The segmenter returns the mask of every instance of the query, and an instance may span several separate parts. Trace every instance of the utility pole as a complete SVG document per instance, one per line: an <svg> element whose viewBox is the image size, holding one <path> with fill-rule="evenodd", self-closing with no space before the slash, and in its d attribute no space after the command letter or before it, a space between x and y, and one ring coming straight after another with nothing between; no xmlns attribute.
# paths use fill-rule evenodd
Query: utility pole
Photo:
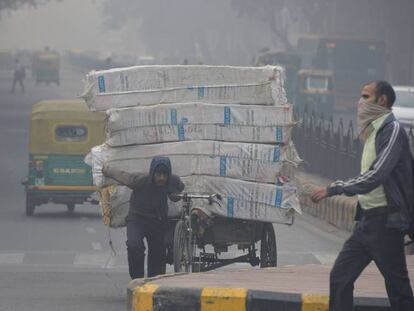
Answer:
<svg viewBox="0 0 414 311"><path fill-rule="evenodd" d="M333 0L333 4L331 5L333 5L332 20L333 21L332 24L332 32L335 33L336 33L336 26L337 10L337 0Z"/></svg>
<svg viewBox="0 0 414 311"><path fill-rule="evenodd" d="M411 26L408 30L408 36L410 39L409 45L410 43L409 50L409 71L408 80L410 85L413 86L414 84L414 37L414 20L412 17L411 20ZM412 4L408 4L410 7L410 5L413 6Z"/></svg>

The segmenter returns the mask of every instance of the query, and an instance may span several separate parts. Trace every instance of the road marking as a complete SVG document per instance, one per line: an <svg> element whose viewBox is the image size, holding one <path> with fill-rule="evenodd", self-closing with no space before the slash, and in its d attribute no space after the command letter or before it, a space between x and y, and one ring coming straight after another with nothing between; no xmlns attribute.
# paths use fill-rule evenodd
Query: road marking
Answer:
<svg viewBox="0 0 414 311"><path fill-rule="evenodd" d="M92 242L93 251L88 252L52 251L38 251L18 252L14 251L6 252L0 252L0 266L15 265L20 265L29 266L43 264L46 266L78 266L95 267L112 269L121 268L127 268L127 252L123 250L117 251L115 255L109 251L101 252L103 248L101 243L97 242ZM306 255L312 255L313 260L309 257L305 260L295 264L317 263L329 265L334 263L337 256L337 252L294 252L281 251L278 255L283 257L279 257L279 265L284 266L298 261L294 259ZM218 269L220 270L256 269L245 263L237 263ZM70 262L67 260L62 261L62 256L65 258L71 258ZM168 265L168 269L172 271L172 267Z"/></svg>
<svg viewBox="0 0 414 311"><path fill-rule="evenodd" d="M106 254L95 254L81 253L77 253L75 257L73 265L76 266L96 266L103 267L108 264L107 263L110 257L110 255Z"/></svg>
<svg viewBox="0 0 414 311"><path fill-rule="evenodd" d="M89 234L96 234L96 230L95 229L91 227L87 227L86 229Z"/></svg>
<svg viewBox="0 0 414 311"><path fill-rule="evenodd" d="M6 129L6 132L15 133L26 133L29 131L25 129Z"/></svg>
<svg viewBox="0 0 414 311"><path fill-rule="evenodd" d="M21 264L23 263L24 253L2 253L4 254L0 254L0 264Z"/></svg>
<svg viewBox="0 0 414 311"><path fill-rule="evenodd" d="M102 246L101 243L97 242L92 242L92 246L95 251L102 250Z"/></svg>
<svg viewBox="0 0 414 311"><path fill-rule="evenodd" d="M77 269L84 268L94 268L114 270L120 270L124 271L128 269L127 260L127 252L122 252L115 256L108 252L103 253L81 252L78 253L74 252L68 252L64 251L60 252L46 251L33 252L29 251L30 252L0 252L0 267L5 266L38 267L61 268L63 267L68 268L73 268ZM64 258L71 258L71 260L62 261L62 256L67 256ZM173 272L172 266L169 266L167 271L171 273Z"/></svg>

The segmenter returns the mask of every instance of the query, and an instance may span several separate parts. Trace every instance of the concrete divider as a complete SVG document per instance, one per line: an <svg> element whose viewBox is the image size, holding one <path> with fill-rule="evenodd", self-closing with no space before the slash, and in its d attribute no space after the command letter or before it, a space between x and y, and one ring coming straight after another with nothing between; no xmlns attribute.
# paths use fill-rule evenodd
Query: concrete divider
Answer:
<svg viewBox="0 0 414 311"><path fill-rule="evenodd" d="M299 197L302 209L309 214L324 220L332 224L337 227L348 231L352 229L354 221L354 217L356 209L357 203L356 197L336 196L328 198L316 204L312 202L310 196L314 189L319 186L328 186L331 181L321 179L316 176L310 175L302 172L296 176L296 183L300 192Z"/></svg>
<svg viewBox="0 0 414 311"><path fill-rule="evenodd" d="M128 290L128 305L127 310L132 311L218 311L271 311L275 310L282 311L328 311L329 307L329 297L325 295L292 293L252 290L245 288L218 288L220 287L190 288L158 285L154 282L147 284L143 281L139 282L136 280L130 283ZM355 298L355 310L362 311L377 310L375 311L389 310L388 298L376 297Z"/></svg>
<svg viewBox="0 0 414 311"><path fill-rule="evenodd" d="M320 219L324 220L337 227L344 230L351 231L354 225L354 220L357 204L357 197L347 197L343 195L328 198L316 204L312 202L310 196L314 189L319 186L327 186L332 182L329 180L323 179L318 176L300 172L296 177L295 181L299 190L299 198L302 210L307 213ZM414 255L414 244L406 245L406 255Z"/></svg>

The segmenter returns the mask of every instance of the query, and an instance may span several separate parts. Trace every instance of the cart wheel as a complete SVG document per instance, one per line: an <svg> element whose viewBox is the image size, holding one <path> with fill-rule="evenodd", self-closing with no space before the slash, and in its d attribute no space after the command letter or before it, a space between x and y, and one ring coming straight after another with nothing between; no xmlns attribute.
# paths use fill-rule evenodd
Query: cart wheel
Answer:
<svg viewBox="0 0 414 311"><path fill-rule="evenodd" d="M260 252L260 268L269 267L277 267L277 254L276 239L274 229L272 223L265 223L263 226L262 232Z"/></svg>
<svg viewBox="0 0 414 311"><path fill-rule="evenodd" d="M73 213L75 209L75 204L73 203L69 203L68 205L67 203L67 208L68 212Z"/></svg>
<svg viewBox="0 0 414 311"><path fill-rule="evenodd" d="M34 212L35 206L31 197L30 194L26 193L26 216L33 216Z"/></svg>
<svg viewBox="0 0 414 311"><path fill-rule="evenodd" d="M190 254L188 244L188 234L187 227L184 221L180 219L176 224L174 232L173 250L174 264L174 272L190 272Z"/></svg>

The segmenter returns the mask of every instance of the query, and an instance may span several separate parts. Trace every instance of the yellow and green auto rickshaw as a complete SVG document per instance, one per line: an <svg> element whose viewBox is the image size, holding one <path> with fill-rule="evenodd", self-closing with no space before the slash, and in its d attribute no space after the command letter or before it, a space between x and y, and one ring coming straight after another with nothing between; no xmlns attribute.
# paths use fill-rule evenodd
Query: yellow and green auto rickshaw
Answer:
<svg viewBox="0 0 414 311"><path fill-rule="evenodd" d="M32 70L34 78L35 78L36 84L45 83L47 84L54 83L58 85L60 84L60 57L57 52L46 49L46 50L34 53L33 57L32 66Z"/></svg>
<svg viewBox="0 0 414 311"><path fill-rule="evenodd" d="M332 114L334 109L334 95L332 82L333 78L332 72L319 70L307 69L298 71L298 89L295 104L299 111L307 110L309 112L323 113L326 115Z"/></svg>
<svg viewBox="0 0 414 311"><path fill-rule="evenodd" d="M91 168L83 162L85 156L93 146L101 144L104 140L104 126L105 114L101 112L95 112L89 111L85 102L80 100L51 100L39 102L32 107L29 143L29 161L28 178L23 183L26 189L26 215L32 216L36 206L50 202L66 205L69 212L73 212L76 204L81 204L87 201L92 201L91 194L96 191L92 179Z"/></svg>

